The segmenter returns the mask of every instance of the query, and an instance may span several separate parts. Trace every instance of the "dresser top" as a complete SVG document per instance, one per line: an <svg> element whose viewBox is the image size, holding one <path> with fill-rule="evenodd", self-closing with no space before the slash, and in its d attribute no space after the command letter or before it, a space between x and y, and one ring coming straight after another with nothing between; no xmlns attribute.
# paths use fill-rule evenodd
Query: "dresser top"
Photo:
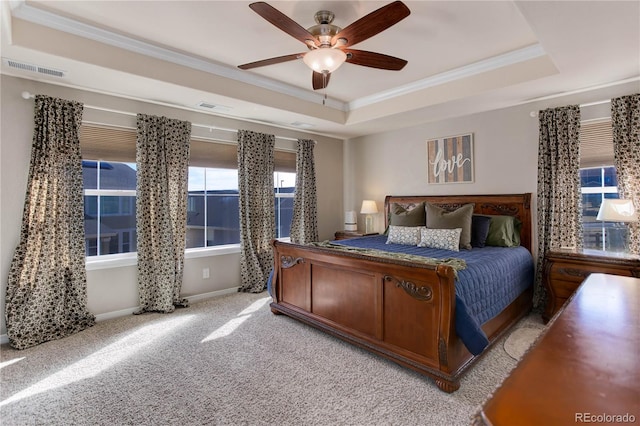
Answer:
<svg viewBox="0 0 640 426"><path fill-rule="evenodd" d="M628 253L607 251L588 249L581 249L564 247L562 248L556 248L550 249L547 253L547 255L572 258L587 258L591 259L598 258L596 259L615 261L617 260L622 261L627 261L631 263L640 263L640 256Z"/></svg>
<svg viewBox="0 0 640 426"><path fill-rule="evenodd" d="M565 424L581 423L584 418L591 413L614 415L632 414L638 416L640 389L637 382L640 372L637 355L640 342L640 334L637 327L640 320L640 279L601 274L591 274L564 308L554 319L484 407L483 414L486 423L496 426L517 424L522 425Z"/></svg>

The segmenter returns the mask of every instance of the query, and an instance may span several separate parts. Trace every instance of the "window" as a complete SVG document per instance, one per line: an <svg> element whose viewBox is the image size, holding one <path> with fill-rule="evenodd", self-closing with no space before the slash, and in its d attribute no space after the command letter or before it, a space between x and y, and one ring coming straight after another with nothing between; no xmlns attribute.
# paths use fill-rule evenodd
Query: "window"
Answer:
<svg viewBox="0 0 640 426"><path fill-rule="evenodd" d="M288 238L290 235L290 230L293 213L293 200L295 188L296 174L289 172L274 172L275 211L276 231L276 238Z"/></svg>
<svg viewBox="0 0 640 426"><path fill-rule="evenodd" d="M86 256L96 256L119 253L136 252L136 174L135 163L126 163L83 160L82 164L84 192L85 246Z"/></svg>
<svg viewBox="0 0 640 426"><path fill-rule="evenodd" d="M236 244L240 242L239 210L238 177L237 170L212 168L189 167L188 199L187 206L187 248L206 247L228 244Z"/></svg>
<svg viewBox="0 0 640 426"><path fill-rule="evenodd" d="M236 244L240 242L240 231L238 177L237 170L189 167L189 188L187 212L187 248L207 247L228 244ZM295 187L295 173L274 172L274 202L277 238L289 238L293 209L293 198Z"/></svg>
<svg viewBox="0 0 640 426"><path fill-rule="evenodd" d="M580 170L581 189L582 197L583 243L585 249L620 251L624 250L628 229L624 223L604 222L596 220L602 200L606 198L613 199L618 199L617 179L615 166L584 168Z"/></svg>
<svg viewBox="0 0 640 426"><path fill-rule="evenodd" d="M83 154L83 166L85 213L85 238L86 256L97 256L120 253L128 253L137 251L136 216L136 167L135 160L136 130L83 125L80 134L81 149ZM237 164L237 145L233 143L215 142L193 138L191 142L187 208L186 249L235 244L240 242L238 179ZM275 150L274 155L274 203L277 238L288 238L293 210L293 198L295 186L295 152ZM110 161L96 161L100 158Z"/></svg>
<svg viewBox="0 0 640 426"><path fill-rule="evenodd" d="M613 146L611 124L611 120L597 120L595 121L581 123L580 143L581 151L581 161L580 175L582 203L583 237L583 246L587 249L620 251L624 248L627 237L627 225L620 223L604 222L595 220L603 199L607 198L618 199L618 194L616 170L613 164Z"/></svg>

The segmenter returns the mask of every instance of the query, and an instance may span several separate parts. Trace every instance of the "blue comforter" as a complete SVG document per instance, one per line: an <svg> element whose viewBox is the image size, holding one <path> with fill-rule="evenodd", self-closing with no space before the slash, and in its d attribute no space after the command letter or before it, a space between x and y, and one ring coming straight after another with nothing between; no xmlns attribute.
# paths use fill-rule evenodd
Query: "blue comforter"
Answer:
<svg viewBox="0 0 640 426"><path fill-rule="evenodd" d="M453 251L395 244L385 244L387 237L382 235L373 237L366 237L335 241L335 243L356 247L391 251L436 258L447 258L456 257L466 261L467 267L459 272L456 284L456 332L470 352L475 355L483 351L488 344L487 337L480 326L495 317L524 291L534 283L534 261L528 250L523 247L494 247L474 248L470 250Z"/></svg>

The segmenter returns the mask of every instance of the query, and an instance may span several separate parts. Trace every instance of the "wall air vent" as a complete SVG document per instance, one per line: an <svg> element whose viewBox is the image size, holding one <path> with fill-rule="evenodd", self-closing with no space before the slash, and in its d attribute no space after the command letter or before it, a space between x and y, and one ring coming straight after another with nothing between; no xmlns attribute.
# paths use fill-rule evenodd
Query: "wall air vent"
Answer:
<svg viewBox="0 0 640 426"><path fill-rule="evenodd" d="M20 70L38 73L60 78L65 77L65 72L51 68L38 66L33 64L30 64L9 59L3 59L6 65L12 68Z"/></svg>
<svg viewBox="0 0 640 426"><path fill-rule="evenodd" d="M233 108L232 107L216 104L209 102L203 101L199 103L196 105L200 108L205 109L216 112L227 112L232 110Z"/></svg>

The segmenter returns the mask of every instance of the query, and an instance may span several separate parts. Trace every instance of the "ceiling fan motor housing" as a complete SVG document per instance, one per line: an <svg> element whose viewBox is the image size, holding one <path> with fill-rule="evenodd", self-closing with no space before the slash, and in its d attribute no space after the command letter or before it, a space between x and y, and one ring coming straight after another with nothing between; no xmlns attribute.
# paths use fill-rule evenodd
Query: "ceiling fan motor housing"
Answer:
<svg viewBox="0 0 640 426"><path fill-rule="evenodd" d="M325 10L317 11L313 18L318 23L307 30L320 41L322 47L331 47L331 39L343 29L330 23L333 22L335 16L333 12ZM310 50L313 47L308 46Z"/></svg>

